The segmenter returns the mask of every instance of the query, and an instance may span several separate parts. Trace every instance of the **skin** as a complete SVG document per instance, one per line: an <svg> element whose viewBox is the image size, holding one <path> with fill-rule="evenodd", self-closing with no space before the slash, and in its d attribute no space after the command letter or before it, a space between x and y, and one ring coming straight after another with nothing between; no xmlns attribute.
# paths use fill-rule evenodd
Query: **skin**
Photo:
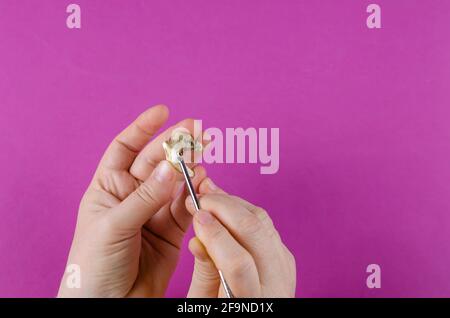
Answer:
<svg viewBox="0 0 450 318"><path fill-rule="evenodd" d="M169 138L174 129L185 128L193 134L193 119L186 119L154 137L167 120L169 114L167 106L158 105L144 112L112 141L102 158L80 204L75 232L67 264L78 264L81 272L81 288L69 288L67 283L72 273L66 273L62 276L58 297L163 297L179 258L182 241L194 215L194 227L197 237L190 240L190 249L195 257L195 267L188 297L223 297L217 272L220 267L235 295L239 297L294 297L295 285L295 262L292 255L283 244L270 219L264 211L237 197L231 196L215 186L203 167L191 165L196 174L192 180L196 191L201 193L201 205L206 210L196 214L185 189L182 176L171 164L166 161L162 143Z"/></svg>
<svg viewBox="0 0 450 318"><path fill-rule="evenodd" d="M62 279L58 296L63 297L163 297L178 260L182 240L192 220L184 205L186 193L183 189L182 177L165 159L162 142L170 137L172 130L178 127L184 127L193 133L193 120L187 119L168 129L150 142L149 141L168 119L168 108L161 105L149 109L142 114L113 140L107 149L80 204L76 228L67 264L79 264L81 272L81 288L68 288L66 282L69 274L65 273ZM203 167L195 167L195 177L193 181L195 187L207 175Z"/></svg>
<svg viewBox="0 0 450 318"><path fill-rule="evenodd" d="M186 198L186 206L189 212L194 215L194 227L196 235L189 243L189 249L195 257L194 271L188 297L225 297L224 290L220 283L218 268L222 271L229 286L236 297L295 297L296 271L295 258L283 243L268 214L265 210L237 197L228 194L214 184L210 178L205 178L199 186L201 211L196 212L190 198Z"/></svg>

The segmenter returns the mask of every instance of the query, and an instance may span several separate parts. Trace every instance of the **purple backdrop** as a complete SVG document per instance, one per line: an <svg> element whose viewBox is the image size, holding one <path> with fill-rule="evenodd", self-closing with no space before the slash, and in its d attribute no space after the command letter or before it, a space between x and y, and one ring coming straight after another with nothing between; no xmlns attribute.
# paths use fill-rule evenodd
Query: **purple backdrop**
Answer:
<svg viewBox="0 0 450 318"><path fill-rule="evenodd" d="M78 204L102 153L112 137L148 106L165 102L171 109L170 125L186 117L202 118L204 127L280 127L280 171L274 175L260 175L258 165L207 165L208 172L224 188L264 207L270 212L282 236L297 258L298 296L388 297L397 296L450 296L450 35L450 1L373 0L382 7L382 30L369 30L366 26L368 0L286 1L124 1L72 0L82 8L82 29L73 31L66 27L66 7L71 1L27 1L1 0L0 9L0 296L55 296L74 230ZM181 262L170 286L168 296L185 296L189 285L193 259L184 247ZM381 265L382 289L366 288L366 266L372 263Z"/></svg>

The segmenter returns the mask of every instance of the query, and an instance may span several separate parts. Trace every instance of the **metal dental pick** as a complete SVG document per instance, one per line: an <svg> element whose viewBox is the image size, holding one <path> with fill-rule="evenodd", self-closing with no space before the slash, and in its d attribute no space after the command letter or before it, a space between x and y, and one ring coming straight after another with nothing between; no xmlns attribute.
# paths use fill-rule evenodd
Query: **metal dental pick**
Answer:
<svg viewBox="0 0 450 318"><path fill-rule="evenodd" d="M191 179L190 179L187 167L182 157L178 156L178 160L183 174L193 203L197 213L200 209L199 201L195 193L195 192ZM227 283L221 270L218 270L221 282L224 288L225 293L228 299L229 298L234 298L234 296L228 284Z"/></svg>

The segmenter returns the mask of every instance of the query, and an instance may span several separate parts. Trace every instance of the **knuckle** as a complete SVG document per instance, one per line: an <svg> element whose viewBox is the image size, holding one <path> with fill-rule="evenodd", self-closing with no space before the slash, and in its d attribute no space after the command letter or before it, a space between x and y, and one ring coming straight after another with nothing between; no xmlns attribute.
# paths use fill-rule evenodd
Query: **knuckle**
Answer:
<svg viewBox="0 0 450 318"><path fill-rule="evenodd" d="M287 249L286 248L287 252L287 258L290 265L294 267L296 266L296 260L294 255Z"/></svg>
<svg viewBox="0 0 450 318"><path fill-rule="evenodd" d="M233 259L228 266L230 273L230 274L233 278L238 279L245 277L251 271L254 266L254 262L252 258L248 255L243 254L243 255Z"/></svg>
<svg viewBox="0 0 450 318"><path fill-rule="evenodd" d="M281 241L281 240L280 236L277 230L272 226L273 227L267 227L266 230L266 234L269 238L270 239L276 241Z"/></svg>
<svg viewBox="0 0 450 318"><path fill-rule="evenodd" d="M244 217L243 217L240 223L240 227L242 232L250 235L255 234L261 231L262 227L262 223L261 222L258 218L253 215L249 215Z"/></svg>
<svg viewBox="0 0 450 318"><path fill-rule="evenodd" d="M274 227L273 222L268 213L266 210L260 207L256 207L255 210L255 215L257 215L258 219L265 224L267 225L265 226Z"/></svg>
<svg viewBox="0 0 450 318"><path fill-rule="evenodd" d="M142 183L137 189L135 193L140 199L149 205L154 205L157 201L155 192L154 187L146 183Z"/></svg>
<svg viewBox="0 0 450 318"><path fill-rule="evenodd" d="M224 233L223 229L219 228L216 228L210 232L208 236L209 238L210 244L214 246L219 244L222 242Z"/></svg>
<svg viewBox="0 0 450 318"><path fill-rule="evenodd" d="M268 213L265 209L258 207L256 207L254 211L255 214L260 222L262 223L267 236L271 239L280 239L279 233L276 229L272 220Z"/></svg>
<svg viewBox="0 0 450 318"><path fill-rule="evenodd" d="M208 194L203 194L200 199L204 201L206 202L204 203L216 202L220 201L219 202L224 200L225 195L220 193L206 193Z"/></svg>
<svg viewBox="0 0 450 318"><path fill-rule="evenodd" d="M297 265L296 261L295 256L291 254L291 267L292 265L294 272Z"/></svg>
<svg viewBox="0 0 450 318"><path fill-rule="evenodd" d="M235 201L240 202L242 200L239 196L231 194L229 194L228 197L229 197Z"/></svg>

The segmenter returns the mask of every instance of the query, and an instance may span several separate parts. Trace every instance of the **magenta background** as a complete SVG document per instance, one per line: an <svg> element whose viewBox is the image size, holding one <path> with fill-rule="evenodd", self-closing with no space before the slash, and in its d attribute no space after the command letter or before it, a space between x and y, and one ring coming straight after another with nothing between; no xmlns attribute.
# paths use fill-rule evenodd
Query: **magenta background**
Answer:
<svg viewBox="0 0 450 318"><path fill-rule="evenodd" d="M312 1L192 1L74 1L82 7L82 30L69 30L65 25L67 1L24 1L0 0L0 296L55 296L64 267L75 224L78 203L105 147L115 134L148 106L158 103L168 104L172 112L170 124L189 116L204 119L204 127L280 127L280 169L277 175L259 175L259 165L216 165L207 167L209 172L223 187L264 207L270 212L284 239L296 256L299 276L297 296L389 297L400 296L450 296L450 1L374 1L382 6L382 30L370 30L365 26L367 1L344 0ZM189 284L193 258L184 248L181 262L170 286L168 296L185 296ZM370 291L365 284L365 267L371 263L381 264L383 288Z"/></svg>

